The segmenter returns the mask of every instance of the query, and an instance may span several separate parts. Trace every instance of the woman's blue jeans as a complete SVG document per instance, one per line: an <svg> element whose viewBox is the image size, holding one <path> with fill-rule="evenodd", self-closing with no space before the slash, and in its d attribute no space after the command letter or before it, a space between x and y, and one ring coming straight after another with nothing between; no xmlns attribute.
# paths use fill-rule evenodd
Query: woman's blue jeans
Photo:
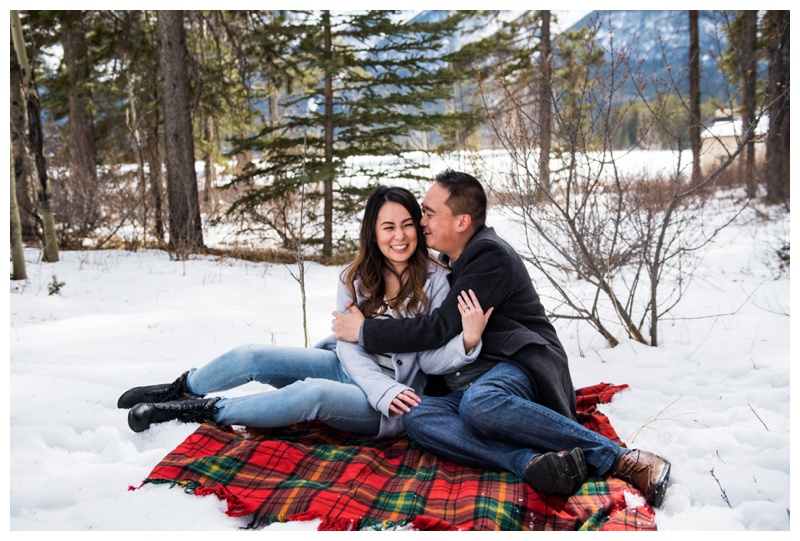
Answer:
<svg viewBox="0 0 800 541"><path fill-rule="evenodd" d="M587 429L578 423L537 403L529 380L523 370L509 363L499 363L477 380L467 390L442 397L424 397L421 403L403 416L404 426L408 435L423 447L458 463L483 469L510 471L523 479L526 467L534 457L546 452L568 450L579 447L583 450L587 461L601 475L609 471L626 451L613 441Z"/></svg>
<svg viewBox="0 0 800 541"><path fill-rule="evenodd" d="M312 348L284 347L261 345L245 345L232 350L218 357L199 369L192 369L187 378L187 386L192 393L204 395L231 389L253 381L271 385L278 388L242 397L222 398L216 404L219 410L214 416L217 423L224 425L241 425L266 428L280 427L308 420L320 420L334 428L348 432L375 435L379 432L381 414L371 407L364 392L345 374L335 351Z"/></svg>

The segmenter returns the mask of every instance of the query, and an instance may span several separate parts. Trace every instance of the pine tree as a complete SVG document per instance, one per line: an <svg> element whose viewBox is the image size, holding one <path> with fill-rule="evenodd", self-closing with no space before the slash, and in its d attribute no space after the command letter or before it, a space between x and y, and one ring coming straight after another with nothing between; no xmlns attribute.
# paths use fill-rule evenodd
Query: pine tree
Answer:
<svg viewBox="0 0 800 541"><path fill-rule="evenodd" d="M285 96L281 104L286 116L278 126L266 126L253 137L239 142L233 151L251 150L262 157L232 183L246 189L244 196L238 199L230 211L256 215L276 229L288 242L292 209L278 208L304 182L318 188L306 191L306 206L313 208L322 201L323 227L314 241L321 243L323 256L333 254L332 225L337 215L354 211L376 181L387 183L414 175L415 163L404 158L411 134L449 128L470 116L457 112L444 112L442 102L452 97L454 76L447 63L444 40L455 31L459 17L448 17L441 21L399 21L397 11L369 11L356 13L294 13L284 22L262 29L274 40L284 40L293 44L293 55L284 65L284 74L301 67L310 80L303 92ZM345 170L348 160L357 156L392 157L398 161L399 167L386 168L376 163L362 163L355 169ZM339 180L344 172L369 178L369 186L346 185ZM306 145L305 175L301 173L304 140Z"/></svg>

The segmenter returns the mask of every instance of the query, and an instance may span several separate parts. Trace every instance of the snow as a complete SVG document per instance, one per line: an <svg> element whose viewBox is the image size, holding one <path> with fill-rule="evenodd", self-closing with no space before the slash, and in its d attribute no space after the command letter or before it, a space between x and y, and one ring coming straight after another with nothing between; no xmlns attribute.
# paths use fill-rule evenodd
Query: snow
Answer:
<svg viewBox="0 0 800 541"><path fill-rule="evenodd" d="M742 120L739 116L734 119L726 119L724 120L718 119L709 127L703 131L703 138L720 137L741 137L743 133ZM769 127L769 119L765 114L759 117L754 134L762 137L766 135Z"/></svg>
<svg viewBox="0 0 800 541"><path fill-rule="evenodd" d="M135 490L157 462L197 427L172 421L136 435L126 425L126 411L116 408L117 397L131 386L170 382L188 368L201 365L229 349L249 342L303 347L300 289L287 266L207 257L175 262L161 251L62 252L58 263L42 263L39 249L25 249L28 280L9 283L10 397L10 530L19 531L237 530L249 521L224 515L225 504L213 497L194 497L178 489L147 485ZM663 505L656 513L661 532L696 530L790 530L790 282L788 270L781 273L773 250L789 237L789 215L775 212L771 221L762 221L749 209L711 246L682 301L661 327L661 344L657 349L626 340L611 350L590 328L555 322L569 355L576 387L605 382L631 385L602 408L627 445L656 452L673 462L672 479ZM329 333L338 268L310 264L307 272L308 320L312 343ZM316 529L318 521L270 525L269 533ZM488 220L502 234L512 228L492 211ZM49 295L47 288L61 281L60 293ZM247 393L249 386L228 395Z"/></svg>

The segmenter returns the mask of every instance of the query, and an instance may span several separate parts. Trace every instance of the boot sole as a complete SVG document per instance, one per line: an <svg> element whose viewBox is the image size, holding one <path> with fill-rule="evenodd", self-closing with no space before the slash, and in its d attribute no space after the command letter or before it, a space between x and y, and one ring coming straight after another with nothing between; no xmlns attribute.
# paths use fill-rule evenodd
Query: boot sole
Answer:
<svg viewBox="0 0 800 541"><path fill-rule="evenodd" d="M671 470L671 463L662 457L655 455L666 464L661 475L661 476L655 485L654 491L650 502L653 507L656 508L660 507L663 502L667 487Z"/></svg>

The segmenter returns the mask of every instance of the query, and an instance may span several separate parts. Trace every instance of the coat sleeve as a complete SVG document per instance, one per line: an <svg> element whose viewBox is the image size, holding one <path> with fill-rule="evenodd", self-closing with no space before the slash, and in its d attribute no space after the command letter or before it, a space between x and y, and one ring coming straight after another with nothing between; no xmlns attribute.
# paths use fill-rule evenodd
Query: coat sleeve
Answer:
<svg viewBox="0 0 800 541"><path fill-rule="evenodd" d="M465 352L463 340L463 331L461 331L442 347L431 350L420 351L417 356L420 367L426 374L447 374L455 371L478 358L483 342L478 343L469 353ZM429 311L437 308L446 298L450 288L448 283L446 274L442 272L434 275L431 290L429 294L430 298Z"/></svg>
<svg viewBox="0 0 800 541"><path fill-rule="evenodd" d="M336 345L337 355L346 374L364 391L371 406L387 417L393 415L388 408L394 398L403 391L411 388L406 385L401 384L381 371L373 357L357 344L337 340ZM352 302L352 298L347 287L340 279L337 294L337 309L343 312L346 302Z"/></svg>
<svg viewBox="0 0 800 541"><path fill-rule="evenodd" d="M417 317L398 320L365 320L362 326L363 344L365 350L369 352L379 352L383 351L404 352L438 349L446 344L462 330L460 314L457 307L458 297L461 291L473 290L484 310L499 306L513 291L513 274L507 271L511 266L509 255L494 242L481 242L469 247L460 258L458 275L441 305L429 314ZM487 328L493 324L491 318Z"/></svg>

